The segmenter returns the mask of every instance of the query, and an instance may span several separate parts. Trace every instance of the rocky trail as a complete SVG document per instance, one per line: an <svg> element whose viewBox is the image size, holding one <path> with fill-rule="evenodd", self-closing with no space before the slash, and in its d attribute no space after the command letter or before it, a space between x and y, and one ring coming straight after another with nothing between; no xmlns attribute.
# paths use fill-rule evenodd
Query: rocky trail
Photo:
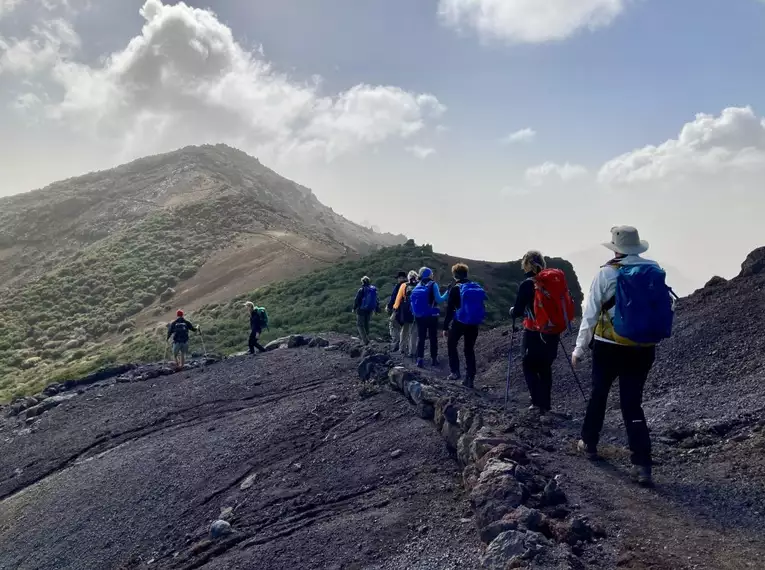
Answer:
<svg viewBox="0 0 765 570"><path fill-rule="evenodd" d="M656 489L641 489L628 480L628 454L615 388L600 449L603 459L592 464L574 451L585 405L562 352L556 362L554 413L542 419L526 410L527 396L518 362L511 369L512 390L508 413L503 410L509 329L488 330L478 339L479 375L475 392L445 381L447 369L414 370L380 344L362 353L351 338L329 335L322 341L293 337L265 355L193 363L194 369L175 374L163 366L129 367L50 389L46 394L3 407L0 431L0 569L77 568L161 569L224 568L375 570L487 568L681 570L739 570L763 568L765 524L765 367L765 273L755 272L727 282L717 281L680 303L675 336L661 346L645 397L645 409L654 442ZM586 364L577 374L587 391L589 374Z"/></svg>

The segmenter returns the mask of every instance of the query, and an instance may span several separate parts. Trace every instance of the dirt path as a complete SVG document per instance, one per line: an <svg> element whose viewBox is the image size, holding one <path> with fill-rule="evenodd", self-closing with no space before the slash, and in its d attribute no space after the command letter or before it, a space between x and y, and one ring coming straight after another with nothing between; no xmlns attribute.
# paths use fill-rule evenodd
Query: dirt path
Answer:
<svg viewBox="0 0 765 570"><path fill-rule="evenodd" d="M227 362L197 371L140 383L96 386L45 414L30 431L4 423L0 449L0 565L2 569L204 568L209 569L379 568L383 569L476 568L480 546L471 525L461 521L469 509L459 483L459 470L430 424L415 417L405 400L387 390L364 400L357 393L356 361L339 352L297 350ZM209 524L230 506L234 534L214 544L207 540Z"/></svg>
<svg viewBox="0 0 765 570"><path fill-rule="evenodd" d="M538 424L540 438L547 440L552 452L544 457L550 470L562 474L569 499L581 506L583 512L604 524L618 544L619 556L612 562L616 567L637 570L740 570L763 567L765 556L765 486L762 476L765 459L765 434L756 412L749 417L746 413L756 409L761 396L751 397L749 410L730 406L742 420L732 432L708 448L681 448L664 435L674 425L667 420L667 409L675 421L682 416L688 424L711 414L701 402L720 400L736 390L734 385L719 385L717 395L707 391L697 394L692 386L673 392L661 389L662 379L654 377L652 387L647 391L645 407L654 442L656 489L646 490L633 485L629 479L629 455L618 405L618 386L613 390L600 450L603 460L592 464L574 450L584 414L584 404L564 357L560 353L556 367L554 397L556 409L560 414L549 423ZM488 387L488 396L499 406L504 398L506 363L494 357L509 346L509 338L497 330L485 336L480 349L488 363L481 378L482 384ZM511 414L527 417L528 397L519 362L511 373ZM589 369L578 372L584 388L588 392ZM717 421L726 424L722 412L717 411Z"/></svg>

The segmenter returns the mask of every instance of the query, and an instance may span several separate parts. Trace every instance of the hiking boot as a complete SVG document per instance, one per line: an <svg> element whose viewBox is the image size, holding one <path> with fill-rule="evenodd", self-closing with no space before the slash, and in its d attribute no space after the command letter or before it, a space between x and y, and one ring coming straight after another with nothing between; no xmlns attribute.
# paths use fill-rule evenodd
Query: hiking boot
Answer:
<svg viewBox="0 0 765 570"><path fill-rule="evenodd" d="M424 368L424 359L420 358L418 358L416 362L417 369L418 368Z"/></svg>
<svg viewBox="0 0 765 570"><path fill-rule="evenodd" d="M431 362L433 367L439 367L439 362L437 358L433 358Z"/></svg>
<svg viewBox="0 0 765 570"><path fill-rule="evenodd" d="M398 352L400 347L399 344L400 343L394 343L391 348L391 352L396 353L394 352Z"/></svg>
<svg viewBox="0 0 765 570"><path fill-rule="evenodd" d="M528 411L533 412L539 412L540 410L540 408L536 405L533 404L528 407Z"/></svg>
<svg viewBox="0 0 765 570"><path fill-rule="evenodd" d="M630 474L632 480L640 486L649 488L654 486L652 476L652 470L651 466L641 466L633 465Z"/></svg>
<svg viewBox="0 0 765 570"><path fill-rule="evenodd" d="M596 461L598 458L597 447L586 443L582 440L579 440L577 446L578 451L584 455L588 460L592 461Z"/></svg>
<svg viewBox="0 0 765 570"><path fill-rule="evenodd" d="M467 388L472 389L474 388L474 377L472 376L467 376L463 382L462 381L463 386Z"/></svg>
<svg viewBox="0 0 765 570"><path fill-rule="evenodd" d="M447 380L452 381L457 381L461 379L461 375L458 373L451 373L447 378Z"/></svg>

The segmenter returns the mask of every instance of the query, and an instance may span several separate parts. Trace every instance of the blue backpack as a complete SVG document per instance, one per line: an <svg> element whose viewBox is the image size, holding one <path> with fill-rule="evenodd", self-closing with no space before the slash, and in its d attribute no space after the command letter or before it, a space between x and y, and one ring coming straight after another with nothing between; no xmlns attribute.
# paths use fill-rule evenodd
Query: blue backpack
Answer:
<svg viewBox="0 0 765 570"><path fill-rule="evenodd" d="M460 285L460 307L456 312L456 320L465 325L478 325L482 324L486 316L485 303L487 296L484 290L478 283L473 282L469 282Z"/></svg>
<svg viewBox="0 0 765 570"><path fill-rule="evenodd" d="M377 288L374 286L370 286L362 288L364 289L360 308L362 311L369 312L373 312L377 310L378 306Z"/></svg>
<svg viewBox="0 0 765 570"><path fill-rule="evenodd" d="M666 283L666 273L656 265L650 264L620 266L617 279L616 296L607 304L616 308L613 323L616 334L633 342L641 344L658 344L661 340L671 337L674 313L672 297L678 298Z"/></svg>
<svg viewBox="0 0 765 570"><path fill-rule="evenodd" d="M431 316L435 316L439 314L438 309L434 307L435 299L433 288L436 282L430 281L425 284L421 283L416 286L412 292L410 301L411 310L415 318L423 318Z"/></svg>

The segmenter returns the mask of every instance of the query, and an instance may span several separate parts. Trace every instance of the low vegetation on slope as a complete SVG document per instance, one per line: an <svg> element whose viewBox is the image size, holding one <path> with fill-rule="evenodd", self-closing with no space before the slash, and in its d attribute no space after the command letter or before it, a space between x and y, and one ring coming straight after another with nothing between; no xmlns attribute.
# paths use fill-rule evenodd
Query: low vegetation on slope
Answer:
<svg viewBox="0 0 765 570"><path fill-rule="evenodd" d="M213 349L224 353L238 351L246 347L248 331L247 319L243 304L247 299L266 307L270 315L270 330L264 336L265 340L296 332L313 332L332 331L355 334L355 319L351 313L354 296L362 276L368 275L380 291L381 310L392 292L394 278L398 271L431 267L442 287L446 287L451 279L451 267L458 259L433 252L431 245L417 246L410 242L404 245L386 248L358 260L344 262L290 281L270 285L238 297L225 304L217 304L204 307L194 317L203 325L208 351ZM500 322L515 299L519 283L524 278L519 262L493 263L468 260L473 278L483 284L489 295L486 325L493 326ZM567 274L574 298L581 304L582 293L572 267L568 262L560 259L548 259L549 266L563 269ZM387 333L387 315L383 313L372 320L373 335L386 337Z"/></svg>
<svg viewBox="0 0 765 570"><path fill-rule="evenodd" d="M234 249L256 236L285 233L321 244L330 262L348 256L357 256L385 244L402 243L405 237L378 234L349 222L318 201L311 191L285 179L242 152L220 145L188 148L54 184L48 188L0 200L0 394L0 399L34 391L51 379L80 374L116 359L135 357L131 349L114 352L113 347L134 333L136 317L140 314L141 320L170 312L175 289L183 286L206 262L228 248ZM250 285L233 289L221 299L247 290ZM271 279L284 278L275 267Z"/></svg>
<svg viewBox="0 0 765 570"><path fill-rule="evenodd" d="M10 295L0 310L0 319L6 324L0 331L0 395L2 399L39 390L47 382L82 375L102 365L118 361L140 361L162 359L165 349L163 326L152 331L137 331L131 317L147 307L156 306L157 314L165 312L172 305L172 286L194 274L208 253L229 238L227 228L238 220L189 227L182 217L167 212L155 214L140 224L139 231L121 233L89 249L59 270ZM207 350L226 353L245 349L249 326L242 302L248 299L267 307L271 317L270 329L263 338L267 339L291 333L331 331L355 333L355 321L351 312L353 298L362 275L369 275L379 288L382 307L391 292L396 272L430 265L443 287L450 281L450 267L457 259L434 253L431 247L410 244L386 248L360 259L340 263L293 280L268 285L223 304L208 305L189 317L203 326ZM483 283L489 294L487 325L499 323L515 298L519 282L523 277L519 263L470 262L474 278ZM552 258L549 265L566 270L575 299L581 299L581 290L569 262ZM385 314L373 320L373 334L383 336L387 328ZM192 338L193 349L201 351L201 339Z"/></svg>

